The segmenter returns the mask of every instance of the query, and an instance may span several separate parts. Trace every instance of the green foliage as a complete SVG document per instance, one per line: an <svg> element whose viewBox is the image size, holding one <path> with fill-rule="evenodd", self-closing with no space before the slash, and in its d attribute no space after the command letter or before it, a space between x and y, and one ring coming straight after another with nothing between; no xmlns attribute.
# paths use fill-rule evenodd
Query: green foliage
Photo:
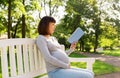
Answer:
<svg viewBox="0 0 120 78"><path fill-rule="evenodd" d="M25 37L32 37L32 35L35 36L38 34L35 35L36 29L35 27L38 25L35 25L39 23L38 22L37 20L40 18L34 19L33 13L38 10L39 11L41 10L41 6L40 6L38 1L37 0L31 1L29 1L25 2L25 5L22 4L23 0L15 0L11 1L11 7L12 7L11 11L12 27L10 31L11 31L12 36L14 36L16 31L16 35L15 37L17 38L22 37L21 34L22 29L21 31L22 21L21 23L22 19L21 19L23 14L25 15L26 22L25 20L26 26L26 34L27 36ZM8 19L7 15L8 17L7 10L8 6L7 6L0 8L1 9L0 14L0 20L1 18L0 23L0 30L3 30L1 31L0 32L1 33L5 34L3 33L7 32L7 23ZM5 5L0 5L3 6ZM28 6L30 7L27 7Z"/></svg>
<svg viewBox="0 0 120 78"><path fill-rule="evenodd" d="M36 10L41 11L42 8L39 3L38 0L34 0L29 3L31 3L30 6L31 6L30 11L32 10ZM26 7L26 9L27 9L27 8Z"/></svg>
<svg viewBox="0 0 120 78"><path fill-rule="evenodd" d="M120 27L118 28L112 24L111 23L111 22L104 20L106 18L105 14L105 10L101 8L103 8L103 6L100 6L104 4L104 1L98 1L98 2L95 0L68 0L67 3L66 7L65 8L66 14L63 19L62 19L60 24L58 26L59 29L57 29L58 33L55 35L58 35L58 39L60 36L60 32L61 34L65 34L66 35L62 36L65 37L66 41L67 39L74 30L78 27L82 28L85 33L83 37L80 40L78 44L81 46L79 46L82 51L89 51L94 48L101 47L105 47L107 46L112 47L119 46L119 44L117 44L119 41L118 37L119 33L118 32ZM119 25L117 21L116 20L116 24ZM109 18L108 16L107 18Z"/></svg>
<svg viewBox="0 0 120 78"><path fill-rule="evenodd" d="M5 32L7 27L6 26L7 22L6 17L3 16L5 15L7 11L6 10L2 10L1 12L0 10L0 35L1 35Z"/></svg>
<svg viewBox="0 0 120 78"><path fill-rule="evenodd" d="M102 34L100 36L100 41L99 42L101 43L99 43L101 47L112 47L119 46L120 45L117 37L118 33L117 32L117 27L109 25L108 23L103 23L101 27Z"/></svg>
<svg viewBox="0 0 120 78"><path fill-rule="evenodd" d="M16 19L18 19L21 15L27 13L25 11L24 4L23 6L22 2L18 1L14 0L16 1L13 1L12 6L12 14L11 12L13 18L14 17Z"/></svg>
<svg viewBox="0 0 120 78"><path fill-rule="evenodd" d="M100 43L102 47L111 46L112 43L112 40L106 38L101 39ZM102 37L101 37L102 38Z"/></svg>
<svg viewBox="0 0 120 78"><path fill-rule="evenodd" d="M21 35L22 29L21 31L22 25L22 18L21 20L23 13L25 16L26 31L25 29L26 33L25 31L26 34L26 37L30 37L34 38L38 35L37 33L37 29L38 23L40 20L40 15L42 10L46 10L43 8L45 8L52 13L50 14L53 15L56 13L57 13L58 9L58 7L63 5L64 4L64 0L51 0L51 2L50 4L50 0L25 0L24 4L23 5L23 0L11 0L11 17L12 27L10 31L12 35L12 36L16 35L14 36L18 38L22 36ZM0 32L1 34L7 32L8 14L8 1L4 0L2 0L0 4L1 8L0 6L0 30L3 30L1 31Z"/></svg>
<svg viewBox="0 0 120 78"><path fill-rule="evenodd" d="M6 6L7 5L7 1L9 0L0 0L0 7L3 7L3 5Z"/></svg>

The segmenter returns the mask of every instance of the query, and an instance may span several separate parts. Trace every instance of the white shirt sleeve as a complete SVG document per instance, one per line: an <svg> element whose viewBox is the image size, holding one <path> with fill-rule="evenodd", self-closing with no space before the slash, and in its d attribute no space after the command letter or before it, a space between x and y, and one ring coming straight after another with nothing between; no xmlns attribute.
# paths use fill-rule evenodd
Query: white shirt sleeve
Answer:
<svg viewBox="0 0 120 78"><path fill-rule="evenodd" d="M69 65L59 60L51 55L48 49L47 42L44 38L42 38L38 37L36 43L38 48L42 54L45 60L46 61L56 66L64 68L69 68Z"/></svg>

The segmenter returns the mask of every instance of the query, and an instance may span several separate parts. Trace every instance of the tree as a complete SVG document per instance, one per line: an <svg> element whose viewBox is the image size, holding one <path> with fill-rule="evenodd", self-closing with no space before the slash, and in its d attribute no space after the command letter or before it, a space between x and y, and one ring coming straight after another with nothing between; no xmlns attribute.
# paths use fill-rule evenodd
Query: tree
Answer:
<svg viewBox="0 0 120 78"><path fill-rule="evenodd" d="M101 28L102 32L100 36L99 43L101 47L113 49L115 47L119 45L118 43L119 43L117 39L117 27L115 26L110 25L110 23L108 22L104 22L103 24L102 22Z"/></svg>
<svg viewBox="0 0 120 78"><path fill-rule="evenodd" d="M11 29L12 25L11 20L11 0L9 0L8 3L9 4L8 7L8 38L11 38Z"/></svg>
<svg viewBox="0 0 120 78"><path fill-rule="evenodd" d="M90 44L93 44L89 41L92 40L89 38L92 38L92 35L89 34L91 28L97 31L95 33L99 32L98 31L98 28L100 24L99 25L100 21L98 20L100 20L98 16L99 16L98 13L98 7L95 5L97 4L96 1L92 0L88 1L90 0L83 0L85 1L81 0L76 0L78 1L74 0L70 0L67 2L66 11L67 13L64 18L62 23L64 23L63 26L64 28L68 30L69 33L72 33L77 27L81 27L85 32L85 34L80 40L80 49L83 51L86 49L90 48ZM89 21L91 21L95 24L91 24L91 25L87 22ZM96 40L98 40L98 34L96 34L97 38ZM92 32L91 34L93 34ZM88 38L90 39L87 39Z"/></svg>
<svg viewBox="0 0 120 78"><path fill-rule="evenodd" d="M23 37L25 37L25 32L28 38L28 36L27 34L31 34L27 31L31 29L29 28L31 23L35 23L37 22L33 20L35 19L33 17L35 16L31 16L34 12L36 10L40 10L39 6L40 7L39 5L38 7L39 3L38 0L36 3L36 0L28 2L30 1L28 1L26 6L24 5L23 4L24 0L23 2L20 0L13 0L10 4L11 6L8 12L10 13L5 13L7 12L6 8L9 6L7 6L8 2L6 1L3 2L5 3L4 6L2 2L1 6L3 7L0 7L0 8L2 11L0 13L1 15L0 16L1 18L0 25L4 27L1 27L3 31L3 28L6 28L7 30L8 33L9 31L8 36L11 38L22 37L22 36L23 33ZM9 14L9 18L8 24L4 23L8 21L7 20L8 17L5 16L8 16ZM26 14L27 23L28 24L25 24L25 16ZM32 11L32 13L29 12ZM37 21L39 19L38 17ZM24 25L23 26L23 27L20 26ZM2 32L5 33L5 32L6 31ZM22 31L22 34L19 33L21 33L21 32ZM26 8L26 12L25 10ZM27 25L26 27L25 26L26 25ZM24 29L26 28L26 30ZM35 6L37 7L34 7ZM32 22L31 21L32 19ZM7 25L9 26L6 26Z"/></svg>
<svg viewBox="0 0 120 78"><path fill-rule="evenodd" d="M59 16L57 15L56 15L58 11L58 9L61 5L62 7L66 1L67 0L41 0L41 4L42 10L45 14L47 16ZM41 12L40 14L40 19L41 17Z"/></svg>
<svg viewBox="0 0 120 78"><path fill-rule="evenodd" d="M120 6L119 3L120 3L120 0L105 0L105 2L104 3L102 3L102 6L101 9L104 12L104 15L102 14L102 20L106 21L106 22L109 22L109 24L111 24L110 26L115 26L115 27L113 27L113 29L116 29L117 32L117 36L114 37L113 35L114 38L112 42L112 44L113 42L116 43L114 41L115 38L117 40L116 42L118 42L118 40L120 40ZM106 7L105 9L104 7ZM120 44L118 43L120 45ZM104 16L104 17L103 17ZM108 27L109 28L109 27ZM117 28L117 29L116 28ZM112 39L112 38L111 38Z"/></svg>
<svg viewBox="0 0 120 78"><path fill-rule="evenodd" d="M101 10L99 9L101 6L102 2L98 5L100 5L98 8L96 0L93 5L93 10L94 12L92 17L94 30L95 30L95 34L94 32L95 36L94 47L94 52L96 52L97 47L98 49L99 41L100 30L101 20Z"/></svg>

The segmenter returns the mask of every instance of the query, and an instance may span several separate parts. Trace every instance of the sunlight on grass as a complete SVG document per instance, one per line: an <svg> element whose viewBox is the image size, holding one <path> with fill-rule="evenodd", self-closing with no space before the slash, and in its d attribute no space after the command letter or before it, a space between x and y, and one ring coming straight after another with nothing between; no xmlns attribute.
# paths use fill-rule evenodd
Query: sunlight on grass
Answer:
<svg viewBox="0 0 120 78"><path fill-rule="evenodd" d="M120 57L120 49L116 49L118 50L105 50L102 52L106 55L108 55Z"/></svg>
<svg viewBox="0 0 120 78"><path fill-rule="evenodd" d="M71 62L71 66L81 68L86 68L86 63L84 62Z"/></svg>
<svg viewBox="0 0 120 78"><path fill-rule="evenodd" d="M99 75L103 74L116 72L120 72L120 68L118 67L113 66L104 62L103 62L96 60L96 61L93 66L93 69L95 73L95 75Z"/></svg>
<svg viewBox="0 0 120 78"><path fill-rule="evenodd" d="M2 78L2 74L0 72L0 78Z"/></svg>

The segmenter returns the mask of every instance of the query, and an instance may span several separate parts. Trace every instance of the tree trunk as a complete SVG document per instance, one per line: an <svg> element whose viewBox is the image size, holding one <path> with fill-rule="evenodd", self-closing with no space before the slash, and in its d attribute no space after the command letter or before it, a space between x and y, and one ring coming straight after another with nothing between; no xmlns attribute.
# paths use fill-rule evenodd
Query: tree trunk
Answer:
<svg viewBox="0 0 120 78"><path fill-rule="evenodd" d="M96 29L95 34L95 43L94 47L94 51L95 53L98 46L98 34Z"/></svg>
<svg viewBox="0 0 120 78"><path fill-rule="evenodd" d="M11 0L9 0L8 3L9 4L8 9L8 31L7 29L8 34L8 38L11 38L11 29L12 25L11 18Z"/></svg>
<svg viewBox="0 0 120 78"><path fill-rule="evenodd" d="M80 43L80 48L79 46L80 50L81 51L83 52L84 50L84 41L82 39L78 42Z"/></svg>
<svg viewBox="0 0 120 78"><path fill-rule="evenodd" d="M25 15L22 15L22 38L25 38L25 34L26 36L25 32L26 28L25 21Z"/></svg>
<svg viewBox="0 0 120 78"><path fill-rule="evenodd" d="M99 30L101 21L100 17L98 17L98 21L96 25L95 34L95 42L94 47L94 51L95 53L98 46L98 41L100 32L100 28Z"/></svg>
<svg viewBox="0 0 120 78"><path fill-rule="evenodd" d="M119 23L120 20L115 20L115 23L118 28L117 27L118 36L118 40L120 40L120 21Z"/></svg>
<svg viewBox="0 0 120 78"><path fill-rule="evenodd" d="M52 16L51 7L51 0L49 2L49 13L50 11L49 16Z"/></svg>
<svg viewBox="0 0 120 78"><path fill-rule="evenodd" d="M23 13L22 18L22 38L25 38L26 33L25 32L26 28L25 19L25 15ZM24 2L25 4L25 0L23 0L23 5L25 5Z"/></svg>
<svg viewBox="0 0 120 78"><path fill-rule="evenodd" d="M15 24L15 28L14 33L12 38L16 38L17 29L19 24L20 24L21 18L19 18L16 25Z"/></svg>

